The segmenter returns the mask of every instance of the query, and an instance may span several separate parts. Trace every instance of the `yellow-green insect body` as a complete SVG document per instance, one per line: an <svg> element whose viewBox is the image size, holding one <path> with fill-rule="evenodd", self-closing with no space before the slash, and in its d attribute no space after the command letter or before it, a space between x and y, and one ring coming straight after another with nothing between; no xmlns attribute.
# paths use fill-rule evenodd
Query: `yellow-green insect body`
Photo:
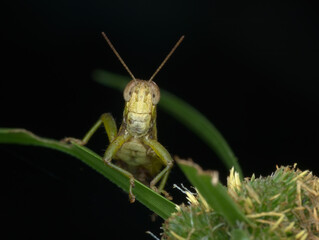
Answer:
<svg viewBox="0 0 319 240"><path fill-rule="evenodd" d="M88 132L82 140L70 138L64 139L67 141L73 140L83 145L87 143L96 130L103 124L107 134L110 143L104 153L103 160L107 165L117 170L130 179L129 195L131 203L135 201L133 190L135 178L148 185L159 193L162 192L168 176L173 164L173 159L169 153L157 140L156 117L156 106L160 99L160 91L157 85L152 80L178 46L183 39L183 35L179 40L150 79L148 81L136 79L128 68L107 37L103 32L102 34L115 54L133 79L126 86L123 94L125 102L125 106L123 114L123 121L118 131L115 121L111 114L108 113L102 114L100 118ZM111 163L112 159L116 160L115 164ZM155 187L158 182L159 186Z"/></svg>
<svg viewBox="0 0 319 240"><path fill-rule="evenodd" d="M123 144L116 154L117 159L126 163L127 167L131 173L144 182L138 174L142 168L148 172L142 172L152 177L157 173L163 165L158 157L150 147L143 143L143 138L148 138L153 140L157 140L156 117L156 105L159 101L160 97L159 98L160 91L156 84L152 82L137 79L131 81L126 87L124 91L125 107L123 115L123 121L121 126L119 132L126 132L133 137Z"/></svg>

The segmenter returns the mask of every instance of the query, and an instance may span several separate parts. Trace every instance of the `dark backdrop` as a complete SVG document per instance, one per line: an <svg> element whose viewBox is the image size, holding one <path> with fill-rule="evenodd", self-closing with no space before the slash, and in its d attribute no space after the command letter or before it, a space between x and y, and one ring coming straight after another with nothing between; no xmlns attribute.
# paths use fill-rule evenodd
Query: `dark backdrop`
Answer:
<svg viewBox="0 0 319 240"><path fill-rule="evenodd" d="M254 172L257 176L270 174L277 165L298 163L300 169L311 169L318 175L319 114L318 75L319 37L317 8L312 2L304 1L144 1L50 1L24 0L1 4L5 12L2 26L1 65L0 95L1 107L0 127L16 127L28 129L41 136L58 139L68 136L81 137L103 112L111 112L120 124L124 103L121 93L93 82L91 72L98 67L122 74L128 75L99 33L105 31L136 77L148 79L181 35L185 34L185 40L155 79L160 87L170 91L190 103L212 121L227 140L238 158L246 177ZM4 228L15 227L10 233L12 239L20 235L27 239L53 239L64 237L75 239L123 239L130 236L137 239L153 239L143 232L150 230L159 237L161 219L154 223L150 221L151 212L139 203L129 204L127 195L104 178L76 159L48 149L0 145L3 181L1 218L5 220ZM172 153L184 157L190 157L206 169L218 169L224 184L228 172L213 152L191 132L170 116L159 109L158 114L159 141ZM170 186L174 183L188 183L176 166L171 175L167 188L179 203L185 198ZM106 134L101 130L94 138L89 146L101 155L107 144Z"/></svg>

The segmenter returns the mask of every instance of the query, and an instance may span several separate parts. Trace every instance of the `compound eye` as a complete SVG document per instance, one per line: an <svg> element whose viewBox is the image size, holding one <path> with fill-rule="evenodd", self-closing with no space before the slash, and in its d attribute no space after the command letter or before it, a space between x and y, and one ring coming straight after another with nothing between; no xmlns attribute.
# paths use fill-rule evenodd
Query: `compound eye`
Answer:
<svg viewBox="0 0 319 240"><path fill-rule="evenodd" d="M149 83L150 85L152 97L152 102L154 105L158 104L158 103L160 99L160 92L159 88L155 82L152 81Z"/></svg>
<svg viewBox="0 0 319 240"><path fill-rule="evenodd" d="M133 88L136 84L136 80L131 80L126 86L123 93L124 99L127 103L129 101L132 95Z"/></svg>

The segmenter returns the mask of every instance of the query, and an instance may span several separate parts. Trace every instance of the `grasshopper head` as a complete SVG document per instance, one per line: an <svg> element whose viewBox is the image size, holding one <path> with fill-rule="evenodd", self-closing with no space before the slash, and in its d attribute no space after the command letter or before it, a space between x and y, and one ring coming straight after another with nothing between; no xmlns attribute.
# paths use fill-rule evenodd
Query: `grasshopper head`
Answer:
<svg viewBox="0 0 319 240"><path fill-rule="evenodd" d="M124 121L127 127L126 129L131 135L139 137L147 134L152 127L156 117L156 105L160 99L160 92L158 86L152 81L156 75L177 48L184 38L184 36L181 37L163 61L148 81L136 79L110 41L104 32L102 34L105 39L114 53L127 71L133 79L127 85L124 91L124 98L126 102L124 113Z"/></svg>
<svg viewBox="0 0 319 240"><path fill-rule="evenodd" d="M127 129L132 135L141 136L145 135L153 125L154 118L156 109L156 105L160 99L160 91L158 87L155 82L151 81L147 81L135 79L128 83L124 91L124 98L126 102L124 114L124 118L127 125Z"/></svg>
<svg viewBox="0 0 319 240"><path fill-rule="evenodd" d="M135 107L135 104L138 109L133 109L138 112L142 111L143 112L146 110L139 109L137 106L145 106L148 110L152 105L156 105L159 102L160 98L160 92L159 88L155 82L136 79L137 80L133 79L135 80L132 80L127 84L123 94L125 101L130 103L130 105L134 105Z"/></svg>

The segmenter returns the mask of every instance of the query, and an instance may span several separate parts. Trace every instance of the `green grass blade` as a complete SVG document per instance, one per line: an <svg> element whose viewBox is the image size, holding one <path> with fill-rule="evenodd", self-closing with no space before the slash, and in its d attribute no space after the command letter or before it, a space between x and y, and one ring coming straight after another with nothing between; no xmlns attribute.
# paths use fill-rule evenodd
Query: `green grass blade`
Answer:
<svg viewBox="0 0 319 240"><path fill-rule="evenodd" d="M170 93L166 91L161 89L161 101L159 102L159 106L177 119L184 124L191 130L201 138L208 146L214 150L214 151L228 168L234 167L237 172L242 176L242 171L233 152L226 141L213 124L203 115L189 104L177 97ZM97 70L93 72L93 79L98 82L102 84L116 89L122 91L127 83L130 79L127 77L112 73L102 70Z"/></svg>
<svg viewBox="0 0 319 240"><path fill-rule="evenodd" d="M247 232L243 231L245 230L238 229L234 229L231 233L231 240L249 240L251 239Z"/></svg>
<svg viewBox="0 0 319 240"><path fill-rule="evenodd" d="M5 144L17 144L39 146L54 149L71 155L79 159L83 162L88 165L107 178L112 182L125 191L128 192L129 186L129 179L117 171L105 165L102 160L101 157L87 148L76 144L66 144L55 140L39 137L28 131L23 129L10 129L0 128L0 143ZM172 213L176 211L175 204L150 189L138 181L135 181L135 186L133 190L137 200L164 219L168 218Z"/></svg>
<svg viewBox="0 0 319 240"><path fill-rule="evenodd" d="M237 221L250 223L246 217L241 211L236 204L227 193L227 189L221 184L218 182L215 184L212 183L213 179L213 173L208 171L204 171L196 164L190 161L180 160L182 159L176 161L183 172L187 177L191 183L200 193L205 199L211 208L222 215L231 226L235 226Z"/></svg>

